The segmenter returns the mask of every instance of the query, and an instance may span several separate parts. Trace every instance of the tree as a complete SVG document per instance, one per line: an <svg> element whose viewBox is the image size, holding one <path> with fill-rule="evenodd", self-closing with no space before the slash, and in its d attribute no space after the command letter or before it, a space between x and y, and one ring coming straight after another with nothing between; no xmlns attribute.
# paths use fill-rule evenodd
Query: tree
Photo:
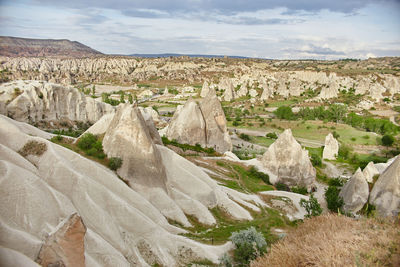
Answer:
<svg viewBox="0 0 400 267"><path fill-rule="evenodd" d="M122 91L120 95L120 101L121 103L125 103L125 93Z"/></svg>
<svg viewBox="0 0 400 267"><path fill-rule="evenodd" d="M128 96L128 100L130 104L133 104L133 99L132 94L129 94Z"/></svg>
<svg viewBox="0 0 400 267"><path fill-rule="evenodd" d="M394 142L395 140L393 136L387 134L383 136L381 140L383 145L389 147L387 146L391 146Z"/></svg>
<svg viewBox="0 0 400 267"><path fill-rule="evenodd" d="M280 119L290 120L294 119L294 115L291 107L287 106L281 106L275 111L275 115Z"/></svg>
<svg viewBox="0 0 400 267"><path fill-rule="evenodd" d="M302 198L299 204L305 209L307 213L306 217L311 217L318 216L322 213L322 209L319 204L317 199L311 194L311 195L308 201Z"/></svg>

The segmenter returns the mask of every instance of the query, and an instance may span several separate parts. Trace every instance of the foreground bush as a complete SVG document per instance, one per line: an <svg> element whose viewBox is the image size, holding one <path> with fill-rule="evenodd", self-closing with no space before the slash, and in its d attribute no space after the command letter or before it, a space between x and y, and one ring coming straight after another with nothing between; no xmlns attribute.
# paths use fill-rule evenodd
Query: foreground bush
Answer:
<svg viewBox="0 0 400 267"><path fill-rule="evenodd" d="M225 266L248 266L251 260L253 260L260 256L262 256L266 251L267 244L264 237L261 233L257 232L254 227L249 228L238 232L233 232L230 238L235 247L233 254L233 259L226 254L221 257L221 263Z"/></svg>
<svg viewBox="0 0 400 267"><path fill-rule="evenodd" d="M118 157L111 157L109 160L109 161L108 165L110 169L115 171L115 170L119 169L122 165L122 159Z"/></svg>
<svg viewBox="0 0 400 267"><path fill-rule="evenodd" d="M326 189L325 194L325 198L327 202L327 205L328 209L334 212L338 212L338 210L340 210L344 203L342 197L339 196L340 190L338 187L331 185Z"/></svg>
<svg viewBox="0 0 400 267"><path fill-rule="evenodd" d="M284 238L271 246L268 253L251 263L251 267L280 266L290 267L307 266L398 266L400 250L400 232L398 226L394 223L388 221L373 219L361 219L357 220L344 216L340 216L332 214L326 214L306 220Z"/></svg>
<svg viewBox="0 0 400 267"><path fill-rule="evenodd" d="M321 215L322 211L322 209L316 198L312 195L311 195L308 201L304 199L301 199L299 205L306 209L307 215L304 217L308 217L308 218Z"/></svg>

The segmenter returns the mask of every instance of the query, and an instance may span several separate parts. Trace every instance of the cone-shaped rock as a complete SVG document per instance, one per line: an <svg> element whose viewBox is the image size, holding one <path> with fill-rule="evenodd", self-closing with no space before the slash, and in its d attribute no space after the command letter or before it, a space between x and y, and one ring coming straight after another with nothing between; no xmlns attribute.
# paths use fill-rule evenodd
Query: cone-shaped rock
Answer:
<svg viewBox="0 0 400 267"><path fill-rule="evenodd" d="M206 124L199 106L193 99L189 99L182 108L176 111L169 125L167 130L166 135L170 140L175 139L180 143L184 143L194 145L197 143L203 146L206 146Z"/></svg>
<svg viewBox="0 0 400 267"><path fill-rule="evenodd" d="M359 167L354 174L342 188L339 195L343 198L344 204L343 208L346 212L355 213L362 209L362 208L368 200L369 190L368 184L360 168Z"/></svg>
<svg viewBox="0 0 400 267"><path fill-rule="evenodd" d="M369 164L364 168L363 173L364 177L368 183L372 183L373 181L373 177L380 174L378 170L375 166L374 162L370 161L372 162L367 163Z"/></svg>
<svg viewBox="0 0 400 267"><path fill-rule="evenodd" d="M383 216L397 216L400 211L400 157L397 157L393 163L382 173L376 182L372 190L370 195L369 202L375 206L379 214Z"/></svg>
<svg viewBox="0 0 400 267"><path fill-rule="evenodd" d="M325 144L323 152L323 159L334 160L335 160L338 154L339 148L339 144L337 140L335 139L331 133L330 133L326 136L325 140Z"/></svg>
<svg viewBox="0 0 400 267"><path fill-rule="evenodd" d="M201 110L206 124L206 140L207 146L213 148L217 151L222 153L232 150L232 144L227 127L226 118L220 102L217 97L214 89L210 89L208 94L202 101L200 105Z"/></svg>
<svg viewBox="0 0 400 267"><path fill-rule="evenodd" d="M206 97L209 91L209 86L207 81L206 80L203 84L202 89L200 95L202 97Z"/></svg>
<svg viewBox="0 0 400 267"><path fill-rule="evenodd" d="M294 138L290 129L286 129L272 145L268 149L264 154L262 158L262 163L271 173L277 177L276 182L284 183L290 186L298 185L310 188L315 180L316 174L315 168L313 167L308 155L308 151L302 149L300 144Z"/></svg>
<svg viewBox="0 0 400 267"><path fill-rule="evenodd" d="M160 187L165 188L165 184L166 176L164 167L161 161L161 157L153 142L152 138L145 121L140 111L136 107L126 104L124 105L119 105L116 113L103 139L103 148L108 157L120 157L123 161L122 167L118 169L118 174L128 180L131 186L135 184L150 187Z"/></svg>

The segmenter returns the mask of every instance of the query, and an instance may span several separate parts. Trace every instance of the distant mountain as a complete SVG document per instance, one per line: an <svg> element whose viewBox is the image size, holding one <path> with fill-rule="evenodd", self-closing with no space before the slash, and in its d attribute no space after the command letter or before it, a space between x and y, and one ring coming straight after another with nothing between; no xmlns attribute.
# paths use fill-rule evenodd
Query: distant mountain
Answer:
<svg viewBox="0 0 400 267"><path fill-rule="evenodd" d="M222 55L213 55L195 54L184 54L168 53L165 53L161 54L131 54L127 56L138 57L148 58L167 57L177 57L182 56L195 57L214 58L222 58L226 56ZM229 56L227 57L234 58L248 58L250 57L238 56Z"/></svg>
<svg viewBox="0 0 400 267"><path fill-rule="evenodd" d="M54 39L40 39L20 38L16 37L0 36L0 55L13 57L18 56L26 56L39 57L43 56L72 57L86 57L91 56L102 55L102 53L91 48L78 42L65 39L56 40Z"/></svg>

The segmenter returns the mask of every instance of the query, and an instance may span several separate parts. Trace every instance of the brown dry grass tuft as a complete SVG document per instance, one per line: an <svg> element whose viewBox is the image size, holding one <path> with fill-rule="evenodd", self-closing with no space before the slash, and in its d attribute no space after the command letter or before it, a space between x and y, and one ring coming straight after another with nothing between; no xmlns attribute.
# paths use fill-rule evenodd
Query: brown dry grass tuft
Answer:
<svg viewBox="0 0 400 267"><path fill-rule="evenodd" d="M287 237L273 245L267 255L258 259L251 264L252 267L271 266L384 266L400 266L400 228L398 223L391 222L380 219L363 219L357 220L344 216L340 216L329 214L308 219L296 229L289 233Z"/></svg>
<svg viewBox="0 0 400 267"><path fill-rule="evenodd" d="M44 143L32 140L28 142L27 142L22 149L18 151L23 157L25 157L29 155L34 155L39 156L46 152L47 148L46 144Z"/></svg>

